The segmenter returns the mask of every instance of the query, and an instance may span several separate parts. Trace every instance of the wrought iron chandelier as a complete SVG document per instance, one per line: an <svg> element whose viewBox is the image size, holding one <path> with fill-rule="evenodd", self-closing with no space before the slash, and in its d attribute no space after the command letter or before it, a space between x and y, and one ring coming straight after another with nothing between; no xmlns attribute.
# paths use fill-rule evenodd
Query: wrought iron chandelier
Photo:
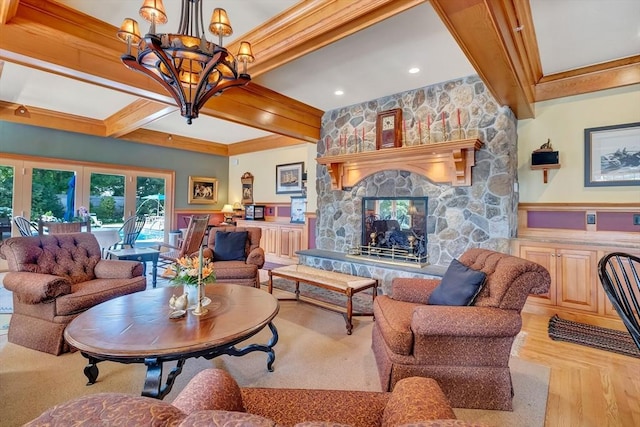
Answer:
<svg viewBox="0 0 640 427"><path fill-rule="evenodd" d="M209 98L233 87L246 85L251 79L247 71L247 64L254 61L250 43L242 40L235 58L223 45L223 38L232 34L232 28L225 10L220 8L214 9L208 28L212 34L218 36L218 44L207 41L204 31L202 4L202 0L182 0L180 24L177 34L167 33L156 33L156 24L165 24L168 20L162 0L145 0L138 13L151 25L148 33L141 38L137 21L131 18L126 18L117 34L118 38L127 43L127 52L120 57L127 68L144 73L162 85L174 99L181 109L181 114L190 125L193 119L198 117L199 111ZM132 55L132 45L137 46L137 57ZM242 71L237 70L240 62L242 66Z"/></svg>

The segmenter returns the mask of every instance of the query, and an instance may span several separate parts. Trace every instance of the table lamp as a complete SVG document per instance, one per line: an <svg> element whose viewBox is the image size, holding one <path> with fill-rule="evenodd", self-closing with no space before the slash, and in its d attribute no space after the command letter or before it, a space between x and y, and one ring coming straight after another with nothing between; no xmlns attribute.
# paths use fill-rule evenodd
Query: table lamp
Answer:
<svg viewBox="0 0 640 427"><path fill-rule="evenodd" d="M222 209L221 212L223 213L224 217L224 221L230 225L233 221L233 212L234 214L233 206L230 204L225 204Z"/></svg>

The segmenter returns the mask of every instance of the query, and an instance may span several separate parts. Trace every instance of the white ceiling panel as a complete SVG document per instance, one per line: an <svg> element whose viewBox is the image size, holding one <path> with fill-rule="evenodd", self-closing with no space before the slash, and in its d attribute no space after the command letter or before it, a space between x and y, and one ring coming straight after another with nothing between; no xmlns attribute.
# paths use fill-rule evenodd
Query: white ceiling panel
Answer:
<svg viewBox="0 0 640 427"><path fill-rule="evenodd" d="M538 42L543 73L546 75L640 54L640 0L530 0L531 10Z"/></svg>
<svg viewBox="0 0 640 427"><path fill-rule="evenodd" d="M188 125L185 118L181 116L179 111L175 112L153 122L145 127L147 129L169 134L174 135L179 135L209 141L225 144L272 135L271 133L262 131L257 129L202 115L192 121L192 125Z"/></svg>
<svg viewBox="0 0 640 427"><path fill-rule="evenodd" d="M474 70L429 3L425 3L334 43L254 79L257 83L325 111L473 74ZM421 71L415 74L409 74L408 69L418 67ZM342 96L333 95L337 89L345 91Z"/></svg>
<svg viewBox="0 0 640 427"><path fill-rule="evenodd" d="M238 38L278 14L296 4L299 0L203 0L203 17L204 25L207 26L214 8L225 8L233 29L233 34L223 40L225 44ZM120 26L124 18L129 17L138 21L141 33L146 33L150 26L139 14L139 10L144 0L57 0L57 2L65 5L118 27ZM176 32L178 28L181 10L181 0L164 0L165 11L169 20L166 24L157 26L157 31L169 33ZM211 41L213 36L207 31L207 36Z"/></svg>
<svg viewBox="0 0 640 427"><path fill-rule="evenodd" d="M11 63L5 62L0 79L0 98L5 101L17 103L95 119L104 120L115 112L136 101L137 97L91 84L82 82L39 70Z"/></svg>
<svg viewBox="0 0 640 427"><path fill-rule="evenodd" d="M256 78L255 83L325 111L334 109L470 75L476 72L428 1L402 13L282 66ZM544 75L640 54L640 0L529 0ZM103 120L135 101L136 97L94 85L6 62L0 78L0 100ZM270 133L201 115L189 126L177 112L147 124L146 128L160 132L227 144L270 135ZM235 32L225 43L243 35L296 4L298 0L204 0L204 21L208 20L214 7L226 8ZM58 0L63 4L118 27L126 16L139 20L143 33L149 29L137 12L143 0ZM177 30L181 2L177 0L164 0L170 23L158 27L158 31L173 32ZM421 69L416 75L407 73L413 66ZM333 94L338 89L345 91L341 97Z"/></svg>

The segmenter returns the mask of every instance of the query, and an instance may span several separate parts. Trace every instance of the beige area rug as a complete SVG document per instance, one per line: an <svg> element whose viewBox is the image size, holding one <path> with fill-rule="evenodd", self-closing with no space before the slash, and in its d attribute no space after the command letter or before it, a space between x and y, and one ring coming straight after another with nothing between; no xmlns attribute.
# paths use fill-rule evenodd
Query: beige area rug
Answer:
<svg viewBox="0 0 640 427"><path fill-rule="evenodd" d="M380 391L380 385L373 355L370 347L372 322L370 317L354 319L354 330L351 336L346 334L344 320L341 315L306 304L294 302L281 302L280 311L274 322L279 332L279 341L275 347L276 357L273 373L266 370L266 353L256 352L240 357L223 356L210 361L201 358L187 360L182 373L177 379L173 389L164 400L170 402L196 373L209 367L218 367L228 370L242 386L342 389ZM144 366L104 362L99 364L100 373L96 384L87 387L83 369L87 361L79 353L67 354L58 357L9 344L0 344L0 426L18 426L34 418L47 408L77 396L101 392L121 392L137 395L141 393L145 372ZM456 410L457 417L482 422L494 426L544 426L549 375L549 368L512 358L511 363L515 391L514 412L471 410ZM266 343L271 334L266 329L253 338L252 342ZM165 375L173 365L168 363L164 371Z"/></svg>

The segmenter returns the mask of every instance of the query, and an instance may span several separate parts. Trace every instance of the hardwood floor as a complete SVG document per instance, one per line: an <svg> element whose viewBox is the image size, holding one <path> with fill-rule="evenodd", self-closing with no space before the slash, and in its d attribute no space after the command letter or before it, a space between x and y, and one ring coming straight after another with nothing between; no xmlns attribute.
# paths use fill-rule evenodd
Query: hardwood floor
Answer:
<svg viewBox="0 0 640 427"><path fill-rule="evenodd" d="M545 425L551 427L578 426L582 427L621 426L640 426L640 359L579 345L551 340L548 336L548 316L523 313L523 330L528 333L524 346L520 349L520 358L548 366L551 370Z"/></svg>

